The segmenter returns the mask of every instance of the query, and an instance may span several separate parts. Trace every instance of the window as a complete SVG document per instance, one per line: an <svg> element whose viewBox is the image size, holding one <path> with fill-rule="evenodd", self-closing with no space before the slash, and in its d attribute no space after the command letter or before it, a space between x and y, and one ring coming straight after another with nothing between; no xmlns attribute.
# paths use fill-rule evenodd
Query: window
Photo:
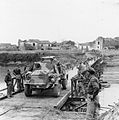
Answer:
<svg viewBox="0 0 119 120"><path fill-rule="evenodd" d="M35 43L33 43L33 46L35 46Z"/></svg>
<svg viewBox="0 0 119 120"><path fill-rule="evenodd" d="M98 42L98 46L100 44L99 40Z"/></svg>

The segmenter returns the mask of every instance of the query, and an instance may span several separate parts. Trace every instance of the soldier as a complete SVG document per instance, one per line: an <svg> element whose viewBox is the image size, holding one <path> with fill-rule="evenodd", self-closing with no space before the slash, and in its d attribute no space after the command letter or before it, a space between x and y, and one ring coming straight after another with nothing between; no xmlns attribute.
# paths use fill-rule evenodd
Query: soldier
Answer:
<svg viewBox="0 0 119 120"><path fill-rule="evenodd" d="M78 87L80 95L85 95L84 83L83 85L84 81L85 78L82 73L85 71L86 71L86 70L84 66L82 66L82 62L81 62L78 67Z"/></svg>
<svg viewBox="0 0 119 120"><path fill-rule="evenodd" d="M7 73L4 80L6 82L7 88L7 96L8 98L12 97L12 91L13 87L12 84L13 86L12 82L12 78L9 70L7 70Z"/></svg>
<svg viewBox="0 0 119 120"><path fill-rule="evenodd" d="M53 73L57 73L59 75L60 74L58 69L57 64L58 63L57 59L53 59L51 62L51 63L53 66L53 71L52 69Z"/></svg>
<svg viewBox="0 0 119 120"><path fill-rule="evenodd" d="M95 70L94 69L90 67L88 71L90 74L90 80L88 84L87 95L87 107L86 120L97 120L98 111L99 105L99 101L98 94L100 90L100 87L98 79L95 77Z"/></svg>
<svg viewBox="0 0 119 120"><path fill-rule="evenodd" d="M19 92L21 91L23 86L22 87L22 82L21 71L18 65L17 68L16 67L13 71L13 73L16 77L17 89L18 93Z"/></svg>

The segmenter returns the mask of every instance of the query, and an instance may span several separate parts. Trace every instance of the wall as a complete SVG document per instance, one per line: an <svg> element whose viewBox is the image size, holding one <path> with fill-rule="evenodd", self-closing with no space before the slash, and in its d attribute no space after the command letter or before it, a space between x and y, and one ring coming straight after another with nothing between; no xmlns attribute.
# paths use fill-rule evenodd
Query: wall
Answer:
<svg viewBox="0 0 119 120"><path fill-rule="evenodd" d="M98 50L102 50L103 49L103 45L104 41L102 37L99 37L99 39L98 37L96 41L95 39L95 49Z"/></svg>

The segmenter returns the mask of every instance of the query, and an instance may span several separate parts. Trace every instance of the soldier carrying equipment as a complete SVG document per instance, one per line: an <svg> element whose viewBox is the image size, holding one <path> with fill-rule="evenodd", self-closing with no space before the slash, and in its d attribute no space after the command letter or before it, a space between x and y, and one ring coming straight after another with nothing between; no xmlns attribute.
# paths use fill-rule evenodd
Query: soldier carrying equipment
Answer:
<svg viewBox="0 0 119 120"><path fill-rule="evenodd" d="M98 109L100 105L99 106L99 101L98 94L100 90L99 80L98 82L97 76L96 78L95 75L95 71L91 66L91 69L90 67L88 71L90 74L90 80L88 84L87 95L87 107L86 120L97 120L98 113Z"/></svg>

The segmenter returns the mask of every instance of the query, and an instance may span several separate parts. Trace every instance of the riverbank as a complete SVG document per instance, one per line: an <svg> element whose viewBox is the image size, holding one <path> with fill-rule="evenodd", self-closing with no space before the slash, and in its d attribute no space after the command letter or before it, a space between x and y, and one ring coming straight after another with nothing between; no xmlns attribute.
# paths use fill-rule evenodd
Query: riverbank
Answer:
<svg viewBox="0 0 119 120"><path fill-rule="evenodd" d="M74 63L74 61L78 60L82 60L84 58L85 54L86 53L81 53L81 51L77 50L73 51L65 50L44 50L46 51L40 50L34 50L32 51L0 51L0 65L4 66L7 65L22 64L23 64L23 65L28 63L31 62L40 61L41 59L41 57L48 56L56 56L56 58L58 58L62 63L71 62L69 63Z"/></svg>

